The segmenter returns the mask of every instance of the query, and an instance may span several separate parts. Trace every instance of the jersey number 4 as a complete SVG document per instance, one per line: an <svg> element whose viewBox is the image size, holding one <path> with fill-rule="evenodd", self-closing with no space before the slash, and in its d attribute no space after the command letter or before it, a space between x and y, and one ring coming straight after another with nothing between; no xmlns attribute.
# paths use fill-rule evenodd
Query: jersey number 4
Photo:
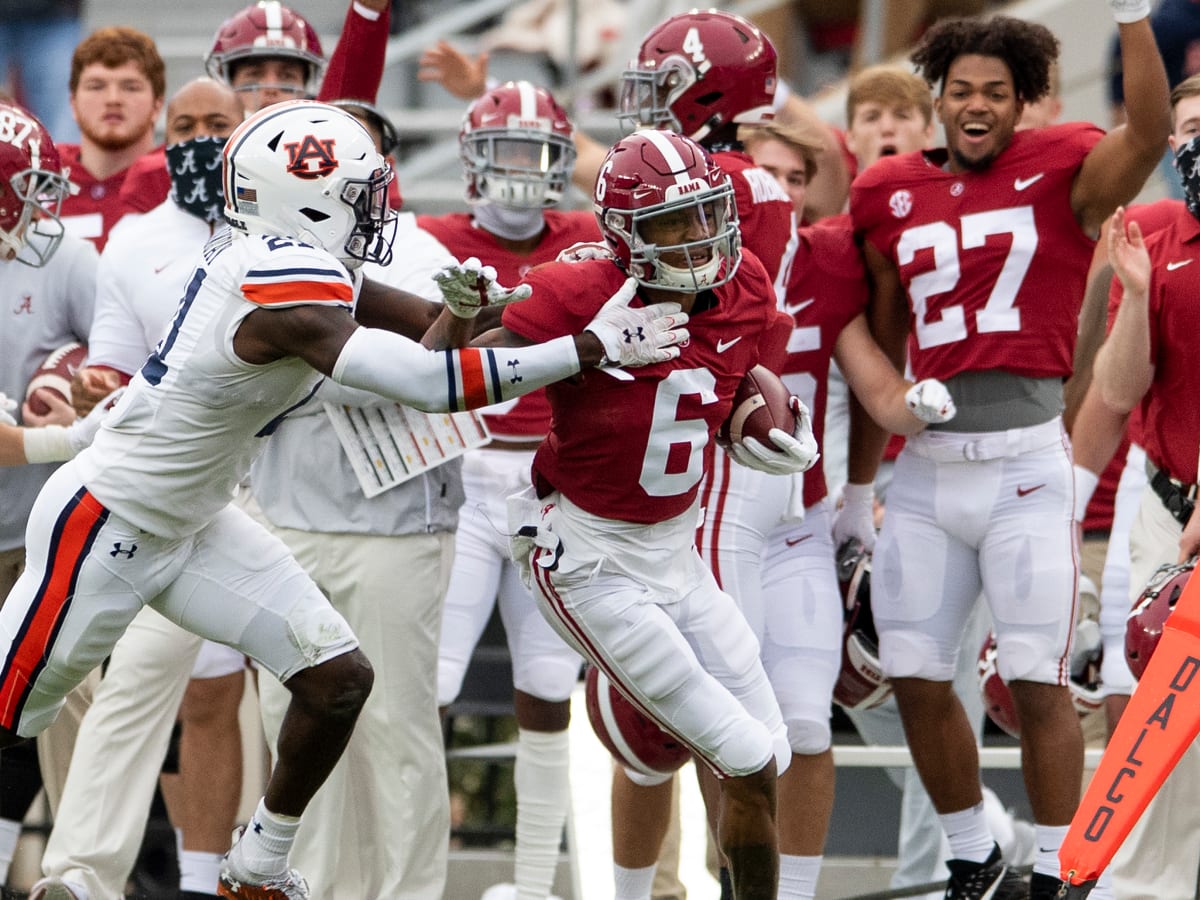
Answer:
<svg viewBox="0 0 1200 900"><path fill-rule="evenodd" d="M964 340L968 335L964 306L960 303L942 307L939 319L931 320L928 314L928 298L953 291L961 276L958 232L947 222L939 221L908 229L901 234L896 250L899 266L911 264L918 250L932 249L935 269L913 276L908 287L915 323L915 334L918 345L922 349ZM961 246L964 251L985 246L989 236L1011 234L1010 248L984 307L974 314L978 333L1019 331L1021 326L1020 310L1014 305L1038 244L1038 237L1032 206L1023 206L964 215L960 218Z"/></svg>

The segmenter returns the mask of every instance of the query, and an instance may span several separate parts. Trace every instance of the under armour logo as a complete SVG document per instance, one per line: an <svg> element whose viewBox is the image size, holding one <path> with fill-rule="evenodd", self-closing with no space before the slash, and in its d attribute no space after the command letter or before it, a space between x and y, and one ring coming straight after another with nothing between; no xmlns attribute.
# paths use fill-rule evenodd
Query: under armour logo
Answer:
<svg viewBox="0 0 1200 900"><path fill-rule="evenodd" d="M635 337L638 342L645 340L644 330L642 326L638 326L635 330L624 329L624 336L626 344L634 342Z"/></svg>
<svg viewBox="0 0 1200 900"><path fill-rule="evenodd" d="M510 384L515 384L523 381L523 376L517 374L517 368L519 364L519 360L512 359L507 361L506 365L510 367L512 371L511 370Z"/></svg>
<svg viewBox="0 0 1200 900"><path fill-rule="evenodd" d="M29 294L24 294L21 299L20 303L13 309L13 313L17 315L22 314L32 315L32 296Z"/></svg>
<svg viewBox="0 0 1200 900"><path fill-rule="evenodd" d="M133 543L127 548L123 547L121 542L114 542L113 547L109 555L115 558L121 554L125 554L127 558L132 558L138 548L137 544Z"/></svg>

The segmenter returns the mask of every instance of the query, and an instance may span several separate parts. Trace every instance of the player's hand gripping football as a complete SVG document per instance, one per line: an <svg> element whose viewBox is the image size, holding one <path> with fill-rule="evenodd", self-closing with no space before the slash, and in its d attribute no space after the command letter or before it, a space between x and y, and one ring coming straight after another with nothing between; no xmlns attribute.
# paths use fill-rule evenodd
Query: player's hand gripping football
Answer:
<svg viewBox="0 0 1200 900"><path fill-rule="evenodd" d="M505 288L496 281L497 273L493 267L483 265L479 259L472 257L460 263L445 266L433 276L441 292L445 304L456 317L472 320L483 308L501 306L528 298L533 290L527 285L520 285L513 289Z"/></svg>
<svg viewBox="0 0 1200 900"><path fill-rule="evenodd" d="M729 451L736 461L745 466L772 474L784 475L809 470L819 457L818 447L812 429L811 413L800 399L794 396L790 400L792 410L796 418L796 424L791 434L781 429L773 428L768 434L775 447L768 447L752 437L747 436L732 444Z"/></svg>
<svg viewBox="0 0 1200 900"><path fill-rule="evenodd" d="M932 424L948 421L956 415L956 406L946 386L938 380L930 378L917 382L905 393L905 403L910 412L921 421Z"/></svg>
<svg viewBox="0 0 1200 900"><path fill-rule="evenodd" d="M671 302L659 303L641 307L631 307L629 303L636 291L637 284L633 278L628 278L618 290L601 308L595 317L584 329L597 337L604 348L605 359L601 365L635 367L677 359L680 353L680 345L688 339L689 333L684 326L689 319L678 304Z"/></svg>

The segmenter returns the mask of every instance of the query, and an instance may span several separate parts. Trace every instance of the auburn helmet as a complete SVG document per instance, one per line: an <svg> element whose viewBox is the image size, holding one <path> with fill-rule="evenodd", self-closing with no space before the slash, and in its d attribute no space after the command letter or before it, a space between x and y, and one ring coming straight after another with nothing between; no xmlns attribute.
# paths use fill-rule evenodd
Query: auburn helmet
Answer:
<svg viewBox="0 0 1200 900"><path fill-rule="evenodd" d="M356 118L338 107L306 100L294 100L268 106L241 123L225 143L223 177L226 218L233 228L247 233L290 237L325 249L351 269L366 261L388 265L397 218L388 206L387 191L393 171L377 150L373 138Z"/></svg>
<svg viewBox="0 0 1200 900"><path fill-rule="evenodd" d="M295 59L304 65L306 74L305 91L308 97L315 97L319 89L325 62L318 35L306 19L276 0L260 0L227 18L217 30L211 47L205 56L206 71L213 79L232 84L232 66L238 62L258 57Z"/></svg>
<svg viewBox="0 0 1200 900"><path fill-rule="evenodd" d="M1125 653L1129 667L1135 678L1140 679L1161 637L1164 624L1174 607L1188 581L1196 564L1196 557L1181 564L1164 564L1157 569L1141 592L1126 621Z"/></svg>
<svg viewBox="0 0 1200 900"><path fill-rule="evenodd" d="M600 741L618 762L625 768L649 777L665 776L677 770L692 757L686 746L664 731L620 693L595 666L589 666L585 678L585 697L589 722Z"/></svg>
<svg viewBox="0 0 1200 900"><path fill-rule="evenodd" d="M694 293L721 285L733 278L741 259L741 241L731 182L704 148L690 139L670 132L647 129L622 138L610 149L602 165L594 189L593 206L601 232L620 265L642 285L653 288Z"/></svg>
<svg viewBox="0 0 1200 900"><path fill-rule="evenodd" d="M45 265L60 245L64 231L60 216L62 202L71 194L72 188L54 143L46 128L34 115L15 103L0 100L0 261L16 260L36 268Z"/></svg>
<svg viewBox="0 0 1200 900"><path fill-rule="evenodd" d="M467 184L466 195L470 202L484 201L514 208L537 209L559 205L569 185L575 162L574 129L568 115L549 92L526 81L505 83L486 92L467 108L459 134L460 155Z"/></svg>
<svg viewBox="0 0 1200 900"><path fill-rule="evenodd" d="M836 558L838 584L842 594L844 623L841 669L834 687L834 700L845 709L867 709L880 705L892 694L892 688L880 665L878 650L878 638L873 621L870 592L871 556L860 541L852 538L839 548Z"/></svg>
<svg viewBox="0 0 1200 900"><path fill-rule="evenodd" d="M752 23L734 14L717 10L693 11L670 17L648 33L623 76L617 116L629 131L640 127L664 128L701 141L730 125L760 124L774 117L773 106L777 83L777 53L769 39Z"/></svg>

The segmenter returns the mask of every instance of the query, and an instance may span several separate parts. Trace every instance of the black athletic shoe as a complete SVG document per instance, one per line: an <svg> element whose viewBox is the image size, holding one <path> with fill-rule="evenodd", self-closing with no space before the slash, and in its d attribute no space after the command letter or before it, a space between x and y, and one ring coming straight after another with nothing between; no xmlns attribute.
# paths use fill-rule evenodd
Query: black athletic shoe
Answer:
<svg viewBox="0 0 1200 900"><path fill-rule="evenodd" d="M953 859L946 862L951 873L943 900L1024 900L1029 896L1025 883L1001 858L999 847L994 844L993 849L987 860L982 863Z"/></svg>

